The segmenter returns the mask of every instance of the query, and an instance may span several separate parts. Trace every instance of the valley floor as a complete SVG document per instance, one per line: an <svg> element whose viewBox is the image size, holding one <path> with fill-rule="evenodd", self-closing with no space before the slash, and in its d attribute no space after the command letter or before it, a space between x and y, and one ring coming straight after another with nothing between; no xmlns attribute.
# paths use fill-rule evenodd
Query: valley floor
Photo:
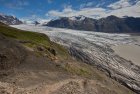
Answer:
<svg viewBox="0 0 140 94"><path fill-rule="evenodd" d="M140 46L134 45L119 45L117 46L113 46L112 48L115 52L116 53L120 56L124 58L133 62L134 64L139 65L140 65Z"/></svg>

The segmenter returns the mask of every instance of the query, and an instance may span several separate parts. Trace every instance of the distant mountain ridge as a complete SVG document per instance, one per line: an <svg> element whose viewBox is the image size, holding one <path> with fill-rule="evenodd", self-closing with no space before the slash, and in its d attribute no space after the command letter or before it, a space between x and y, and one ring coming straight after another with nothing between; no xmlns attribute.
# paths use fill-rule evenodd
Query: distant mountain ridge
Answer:
<svg viewBox="0 0 140 94"><path fill-rule="evenodd" d="M22 24L22 21L21 21L17 18L13 16L9 15L0 14L0 22L1 22L8 25L17 25Z"/></svg>
<svg viewBox="0 0 140 94"><path fill-rule="evenodd" d="M128 17L120 18L112 15L105 18L102 18L97 20L97 19L90 18L82 16L76 17L63 17L59 19L53 20L49 22L46 24L44 25L52 27L64 28L80 30L93 31L100 32L117 33L137 33L139 32L140 34L140 18Z"/></svg>

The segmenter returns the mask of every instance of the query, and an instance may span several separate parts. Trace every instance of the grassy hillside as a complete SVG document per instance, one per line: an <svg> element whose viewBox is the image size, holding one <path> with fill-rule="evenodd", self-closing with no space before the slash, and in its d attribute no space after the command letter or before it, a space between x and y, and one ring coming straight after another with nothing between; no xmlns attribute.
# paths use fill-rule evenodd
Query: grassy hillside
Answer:
<svg viewBox="0 0 140 94"><path fill-rule="evenodd" d="M17 40L21 43L27 47L28 47L33 50L37 52L38 54L42 55L46 55L51 58L53 59L57 58L62 59L67 59L68 55L68 53L66 49L65 49L61 46L53 42L51 42L49 38L44 34L39 33L35 32L25 31L13 28L8 26L1 23L0 24L0 33L6 36L7 37L12 38Z"/></svg>

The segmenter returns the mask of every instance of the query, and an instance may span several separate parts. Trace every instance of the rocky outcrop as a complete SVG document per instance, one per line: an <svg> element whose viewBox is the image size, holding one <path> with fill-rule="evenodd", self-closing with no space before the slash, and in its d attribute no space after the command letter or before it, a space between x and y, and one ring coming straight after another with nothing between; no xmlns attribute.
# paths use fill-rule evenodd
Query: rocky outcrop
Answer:
<svg viewBox="0 0 140 94"><path fill-rule="evenodd" d="M50 21L51 22L47 22L49 23L45 25L47 26L54 27L62 28L66 28L80 30L92 31L101 32L118 33L126 33L124 32L131 33L136 33L140 32L140 18L129 17L121 18L114 16L107 16L109 17L98 19L99 20L95 19L94 19L86 17L85 17L80 20L79 21L79 17L75 17L75 19L73 18L63 17L59 19Z"/></svg>

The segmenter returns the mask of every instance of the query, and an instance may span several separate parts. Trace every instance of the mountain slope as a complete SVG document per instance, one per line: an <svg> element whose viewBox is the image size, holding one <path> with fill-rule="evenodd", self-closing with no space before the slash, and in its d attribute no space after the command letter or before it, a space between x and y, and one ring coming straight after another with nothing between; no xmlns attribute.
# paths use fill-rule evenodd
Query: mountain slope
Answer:
<svg viewBox="0 0 140 94"><path fill-rule="evenodd" d="M98 19L98 20L90 18L88 18L86 17L81 20L75 20L73 17L73 19L65 17L59 18L61 19L53 20L47 23L46 26L55 27L62 28L66 28L80 30L92 31L101 32L118 33L136 33L140 32L140 18L127 17L123 18L119 18L115 16L107 16L109 17ZM75 18L77 18L76 16ZM80 18L82 18L81 16Z"/></svg>
<svg viewBox="0 0 140 94"><path fill-rule="evenodd" d="M15 17L8 15L0 14L0 22L4 23L8 25L15 25L22 24L22 21L21 21Z"/></svg>

